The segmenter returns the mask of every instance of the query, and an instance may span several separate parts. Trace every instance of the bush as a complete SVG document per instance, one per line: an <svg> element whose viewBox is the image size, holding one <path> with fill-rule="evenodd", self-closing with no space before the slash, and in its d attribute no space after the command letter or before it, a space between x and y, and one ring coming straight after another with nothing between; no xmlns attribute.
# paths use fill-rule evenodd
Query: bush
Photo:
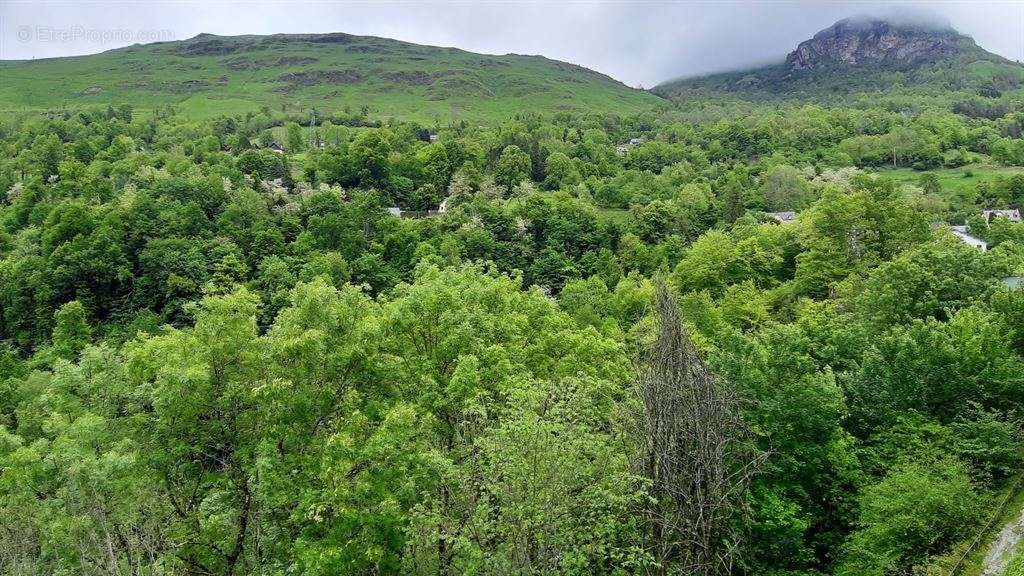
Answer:
<svg viewBox="0 0 1024 576"><path fill-rule="evenodd" d="M972 485L967 467L956 458L947 457L928 462L910 462L896 469L878 483L867 488L860 500L861 508L856 530L847 543L845 557L836 571L836 576L882 576L905 573L931 555L944 552L951 544L968 534L980 519L977 493Z"/></svg>
<svg viewBox="0 0 1024 576"><path fill-rule="evenodd" d="M958 416L950 426L955 435L955 447L960 456L966 460L980 475L993 480L1005 479L1021 468L1022 459L1021 440L1020 431L1013 424L1000 419L992 413L979 411L977 415L970 419Z"/></svg>

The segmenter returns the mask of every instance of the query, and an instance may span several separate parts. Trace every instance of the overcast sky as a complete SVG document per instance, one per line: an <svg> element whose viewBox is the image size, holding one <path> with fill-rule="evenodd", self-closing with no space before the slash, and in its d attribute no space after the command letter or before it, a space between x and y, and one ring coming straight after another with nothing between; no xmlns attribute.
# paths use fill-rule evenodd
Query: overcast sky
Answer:
<svg viewBox="0 0 1024 576"><path fill-rule="evenodd" d="M139 2L0 0L0 59L23 59L94 53L138 42L189 38L201 32L230 35L337 31L394 38L423 44L449 46L485 53L540 54L594 68L631 85L648 87L670 78L778 61L799 42L841 18L854 15L918 14L945 20L989 50L1015 60L1024 60L1024 1L938 2L699 1L678 2L624 1L519 2L307 1L291 2L161 1Z"/></svg>

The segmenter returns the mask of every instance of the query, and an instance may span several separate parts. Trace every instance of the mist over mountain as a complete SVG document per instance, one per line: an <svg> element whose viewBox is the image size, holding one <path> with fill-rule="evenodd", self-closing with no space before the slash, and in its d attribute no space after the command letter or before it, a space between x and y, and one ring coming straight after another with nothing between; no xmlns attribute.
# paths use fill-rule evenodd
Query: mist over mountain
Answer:
<svg viewBox="0 0 1024 576"><path fill-rule="evenodd" d="M876 26L881 22L897 28L914 29L937 32L954 31L954 27L949 19L937 13L920 10L901 9L897 7L882 14L870 14L866 13L858 14L839 20L832 27L842 25L849 28L870 28Z"/></svg>
<svg viewBox="0 0 1024 576"><path fill-rule="evenodd" d="M858 16L841 20L797 45L782 62L753 69L732 71L670 81L657 86L652 91L662 96L681 97L700 92L723 92L751 96L790 95L802 94L828 98L898 86L914 86L937 90L975 90L983 88L997 91L1019 87L1024 80L1024 66L985 50L970 37L958 32L945 19L915 15L889 18Z"/></svg>

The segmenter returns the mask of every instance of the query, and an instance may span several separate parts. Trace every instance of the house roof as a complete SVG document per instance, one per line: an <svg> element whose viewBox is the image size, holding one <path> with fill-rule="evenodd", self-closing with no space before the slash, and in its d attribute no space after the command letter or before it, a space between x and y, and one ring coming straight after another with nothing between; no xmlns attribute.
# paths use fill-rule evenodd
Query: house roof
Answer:
<svg viewBox="0 0 1024 576"><path fill-rule="evenodd" d="M1003 217L1013 221L1021 221L1020 211L1016 209L987 209L982 212L984 218L988 221L994 217Z"/></svg>

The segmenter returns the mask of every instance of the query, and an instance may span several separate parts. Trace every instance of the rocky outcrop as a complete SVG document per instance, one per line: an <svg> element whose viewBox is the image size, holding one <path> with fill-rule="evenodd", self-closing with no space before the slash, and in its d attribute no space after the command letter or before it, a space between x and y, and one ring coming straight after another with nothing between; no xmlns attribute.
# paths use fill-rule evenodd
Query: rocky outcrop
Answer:
<svg viewBox="0 0 1024 576"><path fill-rule="evenodd" d="M787 56L786 63L792 70L803 70L837 65L903 67L911 66L924 61L931 61L957 54L965 43L973 43L970 39L950 29L939 29L920 26L894 24L883 20L866 18L845 19L818 33L812 38L799 44L796 50Z"/></svg>
<svg viewBox="0 0 1024 576"><path fill-rule="evenodd" d="M653 93L669 98L695 95L726 94L759 99L783 96L818 102L842 100L852 95L891 89L895 84L931 91L965 90L984 95L1024 87L1024 66L982 49L968 36L960 34L948 25L914 23L894 16L886 20L864 17L842 20L802 42L784 61L751 69L744 69L670 81L652 88Z"/></svg>

